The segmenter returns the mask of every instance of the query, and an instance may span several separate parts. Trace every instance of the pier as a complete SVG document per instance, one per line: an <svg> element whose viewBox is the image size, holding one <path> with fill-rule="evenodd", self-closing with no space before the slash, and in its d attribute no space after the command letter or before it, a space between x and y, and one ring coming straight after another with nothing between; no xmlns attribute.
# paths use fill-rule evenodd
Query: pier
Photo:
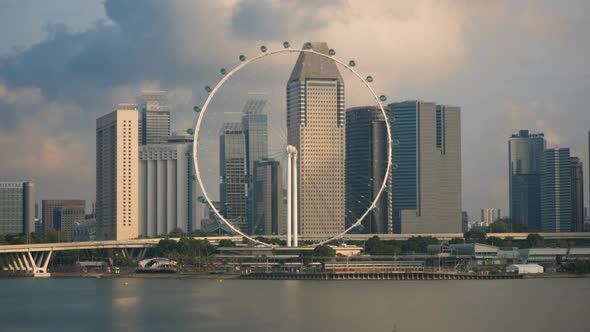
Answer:
<svg viewBox="0 0 590 332"><path fill-rule="evenodd" d="M513 274L467 274L447 273L425 272L410 272L406 273L386 272L350 272L338 273L316 272L305 272L301 273L293 272L257 272L253 273L245 273L240 276L241 279L252 280L490 280L513 279L522 279L523 275Z"/></svg>

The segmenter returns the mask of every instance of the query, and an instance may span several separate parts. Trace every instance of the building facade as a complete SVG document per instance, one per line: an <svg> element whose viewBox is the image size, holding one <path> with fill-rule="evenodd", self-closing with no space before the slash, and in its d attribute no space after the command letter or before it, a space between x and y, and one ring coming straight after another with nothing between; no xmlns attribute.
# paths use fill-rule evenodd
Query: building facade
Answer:
<svg viewBox="0 0 590 332"><path fill-rule="evenodd" d="M584 199L583 176L583 164L578 157L571 157L571 165L570 172L572 208L571 231L574 232L582 232L584 229L584 221L585 217L584 212Z"/></svg>
<svg viewBox="0 0 590 332"><path fill-rule="evenodd" d="M553 148L544 150L543 159L543 166L541 184L541 228L543 232L567 232L571 231L572 211L571 186L571 160L569 148Z"/></svg>
<svg viewBox="0 0 590 332"><path fill-rule="evenodd" d="M349 227L367 211L381 188L388 164L387 143L387 127L381 109L376 106L350 108L346 112L346 140L345 144L346 150L345 166L346 210L346 227ZM381 196L377 204L377 208L371 211L362 222L363 227L357 232L368 233L393 233L392 212L392 194L390 188L391 184L388 180L388 186Z"/></svg>
<svg viewBox="0 0 590 332"><path fill-rule="evenodd" d="M244 232L248 232L247 203L247 187L248 185L246 169L246 148L244 131L241 123L224 123L220 133L220 175L221 179L220 190L220 197L221 211L222 215L236 227Z"/></svg>
<svg viewBox="0 0 590 332"><path fill-rule="evenodd" d="M196 182L194 178L194 168L192 160L192 143L151 144L140 146L139 151L139 234L150 237L166 234L177 228L187 233L200 228L197 219ZM193 141L191 136L185 136L185 140ZM172 136L177 140L181 135Z"/></svg>
<svg viewBox="0 0 590 332"><path fill-rule="evenodd" d="M59 230L71 233L74 227L74 223L85 219L85 200L42 200L42 216L44 231L53 230ZM55 216L59 218L59 223L54 220Z"/></svg>
<svg viewBox="0 0 590 332"><path fill-rule="evenodd" d="M301 52L299 56L287 84L287 116L288 144L297 148L299 157L299 174L298 178L299 198L299 229L301 235L332 235L344 230L345 194L345 123L344 82L336 65L333 60L313 54ZM312 43L312 49L328 55L329 48L325 42Z"/></svg>
<svg viewBox="0 0 590 332"><path fill-rule="evenodd" d="M283 203L282 170L279 161L269 159L265 160L258 160L254 162L253 169L252 194L252 213L253 217L249 225L249 233L259 235L277 235L285 233L285 224L282 222L283 218Z"/></svg>
<svg viewBox="0 0 590 332"><path fill-rule="evenodd" d="M462 233L464 233L468 232L470 228L469 221L469 217L467 212L466 211L462 211Z"/></svg>
<svg viewBox="0 0 590 332"><path fill-rule="evenodd" d="M462 208L461 133L460 108L421 101L405 101L389 105L392 118L391 122L394 142L393 157L393 214L394 232L401 233L457 233L462 231Z"/></svg>
<svg viewBox="0 0 590 332"><path fill-rule="evenodd" d="M139 133L140 141L140 145L153 144L166 144L169 136L170 136L170 111L167 102L167 93L164 91L148 91L142 93L140 108Z"/></svg>
<svg viewBox="0 0 590 332"><path fill-rule="evenodd" d="M0 235L17 234L29 234L35 231L35 197L36 191L34 182L0 182Z"/></svg>
<svg viewBox="0 0 590 332"><path fill-rule="evenodd" d="M502 217L501 209L497 208L487 208L481 210L481 222L486 226L488 226L494 222L495 222L501 219Z"/></svg>
<svg viewBox="0 0 590 332"><path fill-rule="evenodd" d="M543 152L545 148L546 144L543 133L537 134L532 134L527 130L521 130L516 134L512 135L508 143L509 155L509 201L510 217L512 221L526 226L529 231L539 231L541 228L541 184Z"/></svg>
<svg viewBox="0 0 590 332"><path fill-rule="evenodd" d="M119 105L118 109L98 119L96 123L96 204L97 238L103 240L121 240L137 238L138 234L138 212L139 208L138 185L138 119L139 113L137 107L133 105Z"/></svg>
<svg viewBox="0 0 590 332"><path fill-rule="evenodd" d="M254 172L253 166L255 161L268 158L268 132L267 115L265 112L267 101L263 99L251 99L246 102L242 114L242 126L244 133L246 152L247 174L251 176Z"/></svg>
<svg viewBox="0 0 590 332"><path fill-rule="evenodd" d="M262 99L251 99L246 102L242 112L242 127L244 131L246 164L246 172L248 184L247 204L248 222L248 226L249 232L253 232L251 227L255 224L255 214L256 208L253 201L254 181L254 163L259 160L263 160L268 158L268 119L265 110L268 101Z"/></svg>

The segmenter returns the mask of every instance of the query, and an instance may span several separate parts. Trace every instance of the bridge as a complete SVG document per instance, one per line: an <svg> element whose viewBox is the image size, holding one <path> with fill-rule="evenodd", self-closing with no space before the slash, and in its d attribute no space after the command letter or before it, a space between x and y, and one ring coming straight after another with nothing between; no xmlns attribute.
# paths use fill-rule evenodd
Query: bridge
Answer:
<svg viewBox="0 0 590 332"><path fill-rule="evenodd" d="M163 238L151 238L149 239L123 240L99 241L37 244L5 245L0 246L0 274L11 276L22 276L45 277L49 277L48 266L54 251L61 251L112 249L120 250L124 257L134 256L139 259L143 258L148 248L156 246ZM197 240L207 240L213 244L218 244L221 240L242 241L242 236L216 236L214 237L193 237ZM179 238L169 238L178 242Z"/></svg>

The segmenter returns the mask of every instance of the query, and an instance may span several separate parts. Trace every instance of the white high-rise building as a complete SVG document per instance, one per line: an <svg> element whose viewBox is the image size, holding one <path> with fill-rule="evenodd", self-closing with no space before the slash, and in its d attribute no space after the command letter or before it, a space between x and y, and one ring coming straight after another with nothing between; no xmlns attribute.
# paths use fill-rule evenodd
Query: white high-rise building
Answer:
<svg viewBox="0 0 590 332"><path fill-rule="evenodd" d="M168 233L175 229L180 229L187 233L200 228L197 219L196 185L191 154L193 137L177 133L170 137L168 144L150 144L141 146L139 152L139 235L152 237Z"/></svg>
<svg viewBox="0 0 590 332"><path fill-rule="evenodd" d="M103 240L121 240L137 238L138 234L138 120L139 113L137 105L131 104L120 104L117 110L97 119L96 124L96 204L97 238Z"/></svg>
<svg viewBox="0 0 590 332"><path fill-rule="evenodd" d="M302 235L331 235L344 230L345 194L344 166L345 160L345 135L344 82L336 65L333 60L314 54L301 52L287 84L287 112L288 144L294 146L299 154L299 174L298 178L299 196L299 228ZM329 47L323 42L312 43L312 49L328 55Z"/></svg>
<svg viewBox="0 0 590 332"><path fill-rule="evenodd" d="M501 219L502 217L501 213L501 209L497 208L487 208L481 210L481 220L484 225L487 226Z"/></svg>

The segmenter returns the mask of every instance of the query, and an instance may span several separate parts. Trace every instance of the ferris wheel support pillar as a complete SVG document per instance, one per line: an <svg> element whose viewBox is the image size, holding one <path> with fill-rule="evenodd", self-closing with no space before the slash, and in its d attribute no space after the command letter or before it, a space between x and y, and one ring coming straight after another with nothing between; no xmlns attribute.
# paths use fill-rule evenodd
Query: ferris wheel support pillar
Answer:
<svg viewBox="0 0 590 332"><path fill-rule="evenodd" d="M292 195L293 203L293 221L292 219L293 225L292 224L293 232L293 246L298 248L298 155L296 150L293 157L292 173L293 183L293 191Z"/></svg>
<svg viewBox="0 0 590 332"><path fill-rule="evenodd" d="M287 160L287 244L286 242L287 247L291 247L291 243L292 231L291 227L292 223L292 195L291 197L292 189L292 163L290 149L290 144L287 148L288 155Z"/></svg>
<svg viewBox="0 0 590 332"><path fill-rule="evenodd" d="M288 155L287 162L287 246L289 247L293 246L298 247L298 178L297 176L298 172L297 161L298 159L296 146L288 145L287 150Z"/></svg>

